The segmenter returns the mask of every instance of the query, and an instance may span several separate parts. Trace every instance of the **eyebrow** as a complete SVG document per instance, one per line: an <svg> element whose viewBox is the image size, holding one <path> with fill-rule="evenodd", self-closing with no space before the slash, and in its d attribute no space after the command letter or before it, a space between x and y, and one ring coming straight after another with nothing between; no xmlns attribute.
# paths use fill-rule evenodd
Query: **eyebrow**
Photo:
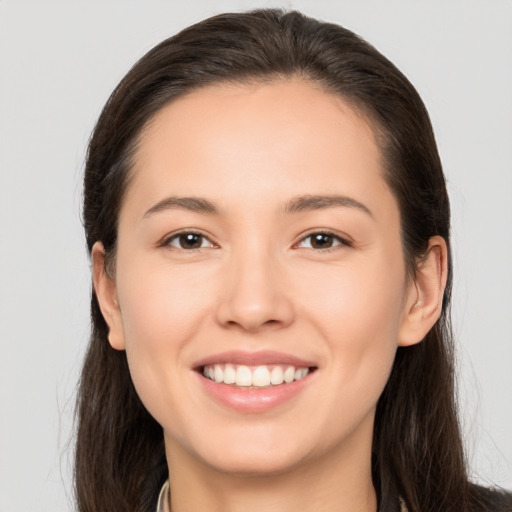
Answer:
<svg viewBox="0 0 512 512"><path fill-rule="evenodd" d="M289 201L284 208L284 213L290 214L314 210L318 210L336 207L342 207L355 208L373 217L372 213L368 207L356 200L348 196L330 195L306 195L296 197ZM146 218L156 213L168 210L177 209L183 209L198 213L215 215L219 214L219 210L215 204L207 199L195 197L178 197L172 196L163 199L146 211L142 218Z"/></svg>
<svg viewBox="0 0 512 512"><path fill-rule="evenodd" d="M336 207L342 207L355 208L373 217L371 210L366 206L360 202L348 196L330 195L306 195L293 198L285 207L285 213L295 213L312 210L318 210Z"/></svg>
<svg viewBox="0 0 512 512"><path fill-rule="evenodd" d="M146 218L156 213L172 209L183 209L199 213L208 214L217 214L218 210L214 203L203 198L191 197L167 197L157 203L144 213L143 218Z"/></svg>

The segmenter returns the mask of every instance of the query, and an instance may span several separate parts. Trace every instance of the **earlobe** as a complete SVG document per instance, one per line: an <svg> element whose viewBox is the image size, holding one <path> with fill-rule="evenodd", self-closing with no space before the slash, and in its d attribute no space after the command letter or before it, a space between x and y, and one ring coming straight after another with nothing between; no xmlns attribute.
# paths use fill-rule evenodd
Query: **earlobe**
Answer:
<svg viewBox="0 0 512 512"><path fill-rule="evenodd" d="M443 298L447 280L448 268L448 253L445 240L438 235L430 239L426 255L419 263L414 280L410 283L399 334L398 346L409 346L421 342L439 318L442 308Z"/></svg>
<svg viewBox="0 0 512 512"><path fill-rule="evenodd" d="M105 263L105 251L102 242L95 242L91 253L92 263L93 285L102 314L109 328L109 332L108 339L111 346L117 350L125 350L125 345L124 334L122 324L121 312L118 304L116 286L114 277L108 274Z"/></svg>

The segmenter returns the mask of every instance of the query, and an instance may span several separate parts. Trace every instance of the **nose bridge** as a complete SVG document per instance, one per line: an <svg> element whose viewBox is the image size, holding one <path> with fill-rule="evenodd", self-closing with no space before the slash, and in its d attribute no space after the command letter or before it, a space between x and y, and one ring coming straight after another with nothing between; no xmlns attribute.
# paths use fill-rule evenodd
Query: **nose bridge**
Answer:
<svg viewBox="0 0 512 512"><path fill-rule="evenodd" d="M248 331L256 331L263 329L284 327L293 320L293 307L284 285L284 277L280 262L276 251L268 241L258 241L255 236L245 242L234 246L226 263L226 270L227 274L217 308L217 318L225 326L236 326Z"/></svg>

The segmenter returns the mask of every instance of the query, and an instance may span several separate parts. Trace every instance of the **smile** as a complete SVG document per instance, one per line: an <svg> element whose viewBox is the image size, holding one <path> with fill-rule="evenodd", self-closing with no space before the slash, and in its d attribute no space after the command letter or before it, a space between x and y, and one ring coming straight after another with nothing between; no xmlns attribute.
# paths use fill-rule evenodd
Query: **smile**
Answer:
<svg viewBox="0 0 512 512"><path fill-rule="evenodd" d="M299 396L312 386L317 377L319 366L315 361L303 359L289 354L272 351L249 352L236 350L211 355L195 362L193 367L198 383L208 399L231 410L241 413L260 414L294 401Z"/></svg>
<svg viewBox="0 0 512 512"><path fill-rule="evenodd" d="M250 389L271 387L294 382L302 379L306 377L310 371L310 367L297 367L290 365L265 365L253 366L230 364L215 364L205 365L202 370L203 376L212 381L229 385Z"/></svg>

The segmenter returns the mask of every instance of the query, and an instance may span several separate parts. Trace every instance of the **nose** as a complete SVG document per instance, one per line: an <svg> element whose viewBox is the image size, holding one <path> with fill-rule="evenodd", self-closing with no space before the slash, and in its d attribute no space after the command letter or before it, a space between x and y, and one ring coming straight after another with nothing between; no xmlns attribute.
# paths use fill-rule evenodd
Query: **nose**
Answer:
<svg viewBox="0 0 512 512"><path fill-rule="evenodd" d="M282 270L274 259L268 255L256 254L248 255L246 253L225 263L229 268L223 283L216 310L217 321L224 327L236 328L249 332L255 332L280 329L289 326L294 320L294 310L289 289L286 285Z"/></svg>

